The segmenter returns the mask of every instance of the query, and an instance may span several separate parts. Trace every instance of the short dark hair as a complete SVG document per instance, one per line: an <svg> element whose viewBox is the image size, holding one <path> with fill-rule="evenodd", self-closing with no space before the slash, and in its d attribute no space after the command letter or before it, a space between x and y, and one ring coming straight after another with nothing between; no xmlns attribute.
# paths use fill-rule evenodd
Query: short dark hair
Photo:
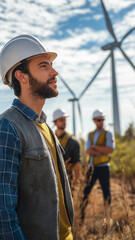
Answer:
<svg viewBox="0 0 135 240"><path fill-rule="evenodd" d="M21 93L21 89L20 82L18 80L17 78L16 80L15 73L17 70L20 70L24 73L29 73L28 62L30 61L24 60L23 60L20 65L19 65L13 70L12 75L12 87L14 91L14 94L18 97L19 97Z"/></svg>

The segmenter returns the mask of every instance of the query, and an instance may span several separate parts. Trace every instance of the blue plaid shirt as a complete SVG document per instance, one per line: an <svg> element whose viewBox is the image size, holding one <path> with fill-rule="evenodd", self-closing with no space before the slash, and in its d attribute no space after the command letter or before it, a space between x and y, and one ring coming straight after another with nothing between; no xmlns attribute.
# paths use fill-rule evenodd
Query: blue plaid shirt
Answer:
<svg viewBox="0 0 135 240"><path fill-rule="evenodd" d="M7 240L26 240L26 239L20 226L19 225L19 220L16 213L16 209L18 198L18 185L17 185L20 168L21 158L21 146L19 137L17 132L15 128L9 121L5 119L1 119L0 122L0 239ZM38 118L38 114L28 107L20 102L19 100L15 99L13 102L12 107L16 108L24 115L31 120L35 120ZM41 117L40 122L46 121L46 117L43 112Z"/></svg>

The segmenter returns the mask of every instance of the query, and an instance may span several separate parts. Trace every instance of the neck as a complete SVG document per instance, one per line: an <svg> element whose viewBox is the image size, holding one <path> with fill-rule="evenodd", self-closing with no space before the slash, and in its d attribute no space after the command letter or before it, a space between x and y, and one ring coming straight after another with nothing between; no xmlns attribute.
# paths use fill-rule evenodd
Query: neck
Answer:
<svg viewBox="0 0 135 240"><path fill-rule="evenodd" d="M20 96L19 99L20 103L21 102L30 108L39 115L39 119L38 117L39 120L41 115L42 109L45 103L45 99L39 99L38 97L24 96Z"/></svg>
<svg viewBox="0 0 135 240"><path fill-rule="evenodd" d="M99 131L103 129L103 127L97 127L96 125L96 130Z"/></svg>
<svg viewBox="0 0 135 240"><path fill-rule="evenodd" d="M62 136L65 132L65 128L64 130L62 129L57 129L56 132L56 136L58 137Z"/></svg>

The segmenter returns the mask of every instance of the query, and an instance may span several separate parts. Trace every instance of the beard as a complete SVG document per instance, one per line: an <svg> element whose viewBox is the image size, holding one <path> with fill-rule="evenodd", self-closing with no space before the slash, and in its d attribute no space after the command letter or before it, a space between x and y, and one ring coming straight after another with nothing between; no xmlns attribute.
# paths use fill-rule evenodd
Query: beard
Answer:
<svg viewBox="0 0 135 240"><path fill-rule="evenodd" d="M64 127L58 127L59 130L64 130L66 128Z"/></svg>
<svg viewBox="0 0 135 240"><path fill-rule="evenodd" d="M42 83L32 76L32 75L29 71L29 76L30 90L32 95L36 97L39 97L43 99L55 97L58 95L58 92L57 88L51 88L49 85L50 81L54 80L55 78L55 77L48 79L46 83Z"/></svg>

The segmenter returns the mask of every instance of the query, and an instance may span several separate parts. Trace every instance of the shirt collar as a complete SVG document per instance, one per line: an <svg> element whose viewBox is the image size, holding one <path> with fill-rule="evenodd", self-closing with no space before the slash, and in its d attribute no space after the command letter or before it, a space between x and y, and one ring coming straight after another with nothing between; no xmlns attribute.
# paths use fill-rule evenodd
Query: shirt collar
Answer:
<svg viewBox="0 0 135 240"><path fill-rule="evenodd" d="M99 130L95 129L94 133L95 132L99 132L99 133L105 130L106 129L102 128Z"/></svg>
<svg viewBox="0 0 135 240"><path fill-rule="evenodd" d="M66 132L65 132L60 136L55 135L57 136L58 139L62 139L66 134ZM54 133L56 134L56 132Z"/></svg>
<svg viewBox="0 0 135 240"><path fill-rule="evenodd" d="M18 99L14 99L12 105L12 107L16 108L18 110L29 119L32 120L36 120L36 121L41 123L45 121L46 123L46 116L44 112L42 111L41 115L40 120L38 120L36 119L40 116L30 108L24 104L19 101Z"/></svg>

